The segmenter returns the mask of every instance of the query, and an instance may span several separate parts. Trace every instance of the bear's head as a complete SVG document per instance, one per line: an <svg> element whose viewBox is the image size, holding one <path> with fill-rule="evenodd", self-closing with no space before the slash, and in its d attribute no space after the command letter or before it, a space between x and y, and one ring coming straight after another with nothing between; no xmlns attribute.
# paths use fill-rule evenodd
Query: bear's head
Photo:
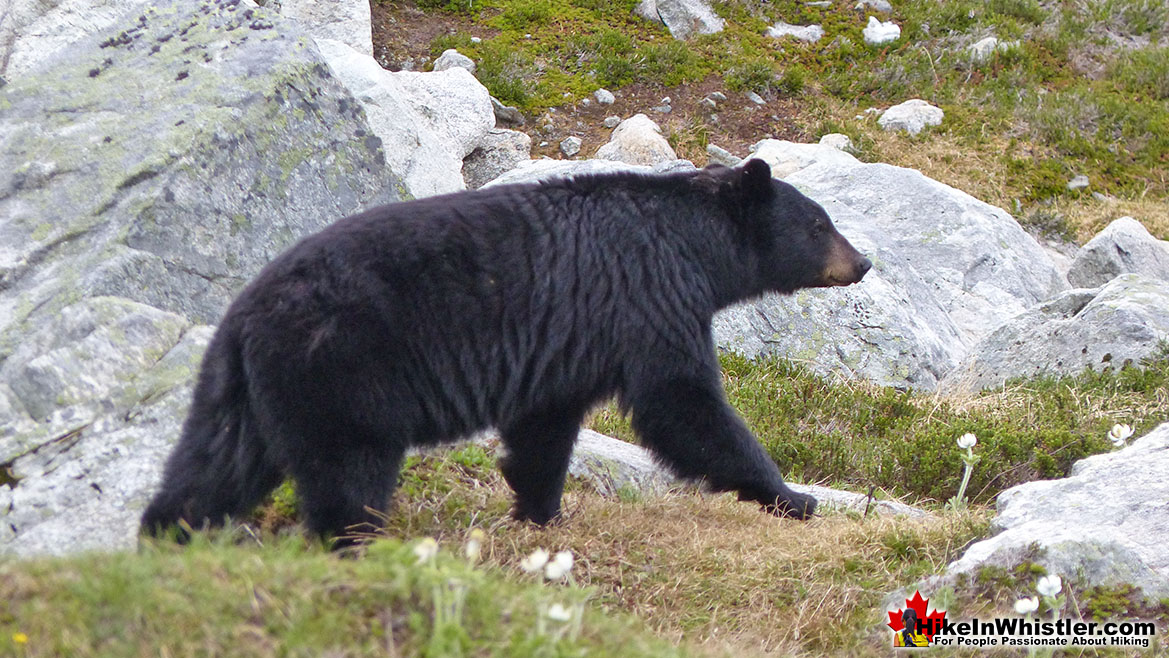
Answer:
<svg viewBox="0 0 1169 658"><path fill-rule="evenodd" d="M788 293L802 288L844 286L859 282L872 266L871 261L858 251L837 230L823 208L791 185L773 178L768 164L762 160L752 159L739 168L723 173L730 176L729 192L736 197L740 211L739 216L757 258L759 282L765 290Z"/></svg>

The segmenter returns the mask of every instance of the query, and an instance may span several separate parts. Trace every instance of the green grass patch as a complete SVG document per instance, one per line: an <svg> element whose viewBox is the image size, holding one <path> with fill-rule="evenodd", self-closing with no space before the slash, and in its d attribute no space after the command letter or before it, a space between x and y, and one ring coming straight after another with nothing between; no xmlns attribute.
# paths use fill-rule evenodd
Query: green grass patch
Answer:
<svg viewBox="0 0 1169 658"><path fill-rule="evenodd" d="M727 396L783 470L799 482L825 482L864 492L870 484L897 496L944 501L956 493L963 469L955 439L969 431L978 437L977 453L983 458L975 468L966 494L975 502L989 503L1000 491L1023 482L1066 476L1075 460L1112 449L1105 435L1115 422L1126 422L1145 432L1169 415L1169 355L1119 372L1087 372L1079 376L1010 383L1004 390L987 392L970 400L951 400L937 396L820 377L801 366L776 358L753 361L731 353L721 356ZM612 406L595 415L592 428L633 441L637 440L627 420Z"/></svg>
<svg viewBox="0 0 1169 658"><path fill-rule="evenodd" d="M591 593L583 588L541 584L496 567L477 567L442 550L433 563L418 564L411 543L379 539L362 559L342 559L298 538L267 539L262 547L250 541L237 545L227 533L211 536L198 534L190 547L147 543L140 552L12 562L0 566L0 655L93 657L182 656L577 656L588 650L603 655L669 656L686 654L651 635L631 617L585 605ZM547 616L553 603L584 612L579 632Z"/></svg>

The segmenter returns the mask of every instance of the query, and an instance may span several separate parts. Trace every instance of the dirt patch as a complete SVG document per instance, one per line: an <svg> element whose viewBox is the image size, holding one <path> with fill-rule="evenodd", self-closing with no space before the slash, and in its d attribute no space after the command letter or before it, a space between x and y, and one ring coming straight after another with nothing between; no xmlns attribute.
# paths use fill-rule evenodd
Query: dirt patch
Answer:
<svg viewBox="0 0 1169 658"><path fill-rule="evenodd" d="M526 125L519 128L532 138L532 156L563 159L558 146L566 137L577 136L583 141L577 159L591 157L599 147L608 142L612 129L603 126L604 118L614 115L624 119L639 113L645 113L660 126L680 157L691 160L701 166L707 162L706 145L712 143L740 157L747 155L751 144L769 137L794 141L811 141L805 121L797 121L801 108L795 100L781 97L769 99L762 105L755 104L742 93L727 91L721 76L711 76L702 81L667 88L659 84L637 83L613 89L615 104L603 105L590 98L567 103L537 116L526 116ZM388 70L426 70L433 64L429 46L439 35L460 33L487 39L495 36L495 32L456 14L423 11L409 4L372 3L374 56ZM728 97L711 107L702 102L717 91ZM670 98L669 113L653 109L662 107L664 98Z"/></svg>

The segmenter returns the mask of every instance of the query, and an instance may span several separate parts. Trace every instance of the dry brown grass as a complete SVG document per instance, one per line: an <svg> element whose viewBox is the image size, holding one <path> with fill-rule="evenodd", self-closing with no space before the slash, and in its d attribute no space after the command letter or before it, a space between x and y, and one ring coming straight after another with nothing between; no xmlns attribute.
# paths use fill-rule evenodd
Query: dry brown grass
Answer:
<svg viewBox="0 0 1169 658"><path fill-rule="evenodd" d="M387 530L394 537L434 536L449 550L458 550L472 524L488 534L483 553L486 563L524 578L517 564L534 549L572 550L577 561L573 571L577 584L596 588L595 600L606 609L621 609L643 619L657 634L716 655L787 656L846 655L887 655L881 628L886 594L943 568L974 538L985 531L990 512L980 509L961 514L938 514L923 519L881 518L835 513L805 523L772 517L727 495L680 492L665 497L633 502L608 501L581 485L572 486L565 497L563 519L546 529L508 519L510 493L496 472L480 472L470 489L465 482L445 496L398 496ZM461 516L449 513L455 499L469 506ZM416 468L434 468L425 462Z"/></svg>

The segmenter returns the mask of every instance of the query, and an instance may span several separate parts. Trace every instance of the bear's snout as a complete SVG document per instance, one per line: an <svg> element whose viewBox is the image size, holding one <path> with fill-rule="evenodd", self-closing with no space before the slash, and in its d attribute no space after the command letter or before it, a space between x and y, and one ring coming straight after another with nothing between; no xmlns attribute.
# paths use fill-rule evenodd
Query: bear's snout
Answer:
<svg viewBox="0 0 1169 658"><path fill-rule="evenodd" d="M827 287L836 286L846 286L859 282L872 267L872 262L866 257L855 249L843 236L837 234L828 255L820 280L819 285Z"/></svg>

